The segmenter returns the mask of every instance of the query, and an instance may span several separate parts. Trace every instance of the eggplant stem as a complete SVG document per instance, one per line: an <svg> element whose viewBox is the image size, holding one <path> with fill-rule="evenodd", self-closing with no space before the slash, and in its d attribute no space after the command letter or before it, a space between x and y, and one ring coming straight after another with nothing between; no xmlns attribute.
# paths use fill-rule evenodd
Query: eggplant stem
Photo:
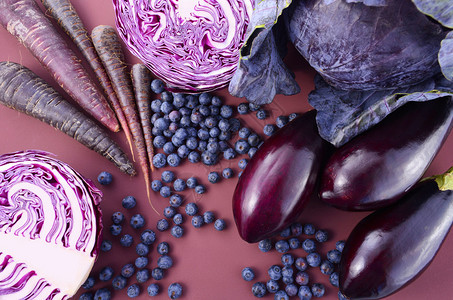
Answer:
<svg viewBox="0 0 453 300"><path fill-rule="evenodd" d="M444 174L432 176L431 178L434 179L438 186L440 191L442 191L453 190L453 167L449 168Z"/></svg>

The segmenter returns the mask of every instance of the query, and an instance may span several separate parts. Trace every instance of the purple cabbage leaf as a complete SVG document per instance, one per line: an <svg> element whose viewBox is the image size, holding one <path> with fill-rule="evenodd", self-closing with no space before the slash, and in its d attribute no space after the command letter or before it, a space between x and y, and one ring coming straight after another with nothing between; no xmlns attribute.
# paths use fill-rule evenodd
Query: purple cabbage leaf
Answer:
<svg viewBox="0 0 453 300"><path fill-rule="evenodd" d="M416 7L423 13L431 17L440 23L444 26L449 28L453 28L453 2L448 0L412 0Z"/></svg>
<svg viewBox="0 0 453 300"><path fill-rule="evenodd" d="M441 65L441 70L443 74L448 80L453 81L453 31L450 31L447 35L445 39L441 42L441 47L439 51L439 58L438 56L440 67Z"/></svg>
<svg viewBox="0 0 453 300"><path fill-rule="evenodd" d="M283 61L283 58L286 54L286 46L287 40L284 27L282 29L282 22L278 23L278 19L282 14L284 9L288 7L291 1L287 0L264 0L256 3L254 10L246 35L246 41L240 51L241 55L238 66L229 84L229 93L234 96L239 97L244 97L250 102L258 104L267 104L272 102L276 94L292 95L300 92L300 88L294 78L293 72L289 70Z"/></svg>
<svg viewBox="0 0 453 300"><path fill-rule="evenodd" d="M330 84L342 90L386 89L417 84L437 74L440 70L437 59L440 43L444 38L447 32L445 28L433 22L425 15L419 12L411 0L387 0L387 6L372 7L359 3L347 3L343 1L335 1L328 5L323 4L323 0L306 0L292 3L285 16L285 21L290 39L296 48L309 63Z"/></svg>
<svg viewBox="0 0 453 300"><path fill-rule="evenodd" d="M385 90L371 90L353 91L341 90L329 85L319 74L315 76L315 89L309 94L308 101L317 111L317 115L316 119L320 135L326 140L337 147L343 145L354 137L370 128L374 125L378 123L389 114L409 101L428 101L447 96L453 96L453 83L440 74L415 85L407 87L396 88Z"/></svg>

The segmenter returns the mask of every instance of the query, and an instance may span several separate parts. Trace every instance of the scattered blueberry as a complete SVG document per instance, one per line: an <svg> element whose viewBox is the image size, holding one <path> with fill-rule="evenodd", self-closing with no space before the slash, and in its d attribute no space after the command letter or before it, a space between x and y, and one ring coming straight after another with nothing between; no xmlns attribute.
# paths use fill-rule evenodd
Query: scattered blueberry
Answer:
<svg viewBox="0 0 453 300"><path fill-rule="evenodd" d="M162 255L158 258L157 265L158 267L164 270L167 269L171 268L173 265L173 261L171 257L167 255Z"/></svg>
<svg viewBox="0 0 453 300"><path fill-rule="evenodd" d="M122 199L122 206L126 209L131 209L135 207L136 205L136 199L132 196L127 196Z"/></svg>
<svg viewBox="0 0 453 300"><path fill-rule="evenodd" d="M181 225L183 223L184 219L182 214L181 213L177 213L173 218L173 221L175 225Z"/></svg>
<svg viewBox="0 0 453 300"><path fill-rule="evenodd" d="M143 283L147 281L150 277L150 273L148 269L141 269L137 271L136 275L136 279L138 283Z"/></svg>
<svg viewBox="0 0 453 300"><path fill-rule="evenodd" d="M156 192L159 192L163 185L161 181L156 179L151 182L151 189Z"/></svg>
<svg viewBox="0 0 453 300"><path fill-rule="evenodd" d="M298 295L299 299L302 300L309 300L313 297L310 287L306 286L300 286L299 288Z"/></svg>
<svg viewBox="0 0 453 300"><path fill-rule="evenodd" d="M323 230L320 230L316 231L315 235L315 239L319 242L326 242L328 239L328 235L327 231Z"/></svg>
<svg viewBox="0 0 453 300"><path fill-rule="evenodd" d="M254 133L251 133L247 139L247 141L251 147L257 147L261 141L261 139L258 134Z"/></svg>
<svg viewBox="0 0 453 300"><path fill-rule="evenodd" d="M208 181L212 183L217 183L219 182L221 177L220 176L218 172L213 171L208 174Z"/></svg>
<svg viewBox="0 0 453 300"><path fill-rule="evenodd" d="M308 273L307 273L303 271L299 271L295 276L295 282L299 285L307 285L309 282L309 277Z"/></svg>
<svg viewBox="0 0 453 300"><path fill-rule="evenodd" d="M153 79L151 83L151 89L153 93L158 94L162 93L163 92L165 88L165 84L162 80L158 79Z"/></svg>
<svg viewBox="0 0 453 300"><path fill-rule="evenodd" d="M297 113L291 113L288 117L288 121L291 121L300 115Z"/></svg>
<svg viewBox="0 0 453 300"><path fill-rule="evenodd" d="M244 158L240 160L239 159L238 165L240 169L245 169L245 167L246 167L248 163L248 159Z"/></svg>
<svg viewBox="0 0 453 300"><path fill-rule="evenodd" d="M250 267L245 267L242 271L242 278L246 281L251 281L255 278L255 274L252 268Z"/></svg>
<svg viewBox="0 0 453 300"><path fill-rule="evenodd" d="M147 257L143 256L139 256L141 257L137 257L135 261L135 266L140 269L141 269L147 266L149 261Z"/></svg>
<svg viewBox="0 0 453 300"><path fill-rule="evenodd" d="M267 136L272 136L276 131L276 126L273 124L266 124L263 129L263 133Z"/></svg>
<svg viewBox="0 0 453 300"><path fill-rule="evenodd" d="M204 223L203 217L200 215L196 215L192 217L191 223L193 227L198 228L202 227L202 226Z"/></svg>
<svg viewBox="0 0 453 300"><path fill-rule="evenodd" d="M313 224L305 224L304 227L303 231L305 235L314 235L316 231L316 230Z"/></svg>
<svg viewBox="0 0 453 300"><path fill-rule="evenodd" d="M232 178L234 173L233 174L233 170L230 168L226 168L222 170L222 176L226 179Z"/></svg>
<svg viewBox="0 0 453 300"><path fill-rule="evenodd" d="M294 284L288 284L287 286L286 284L285 291L289 297L292 297L297 295L298 291L298 287Z"/></svg>
<svg viewBox="0 0 453 300"><path fill-rule="evenodd" d="M203 217L204 223L209 224L214 222L215 220L215 216L213 212L211 211L206 211L205 213L204 211Z"/></svg>
<svg viewBox="0 0 453 300"><path fill-rule="evenodd" d="M270 239L264 239L258 242L258 247L262 252L266 252L270 251L273 247L272 242Z"/></svg>
<svg viewBox="0 0 453 300"><path fill-rule="evenodd" d="M294 266L295 264L296 269L300 271L304 271L308 268L308 264L306 258L302 257L298 257L295 261Z"/></svg>
<svg viewBox="0 0 453 300"><path fill-rule="evenodd" d="M145 221L144 217L140 214L136 214L131 217L130 222L131 227L135 229L139 229L143 227L145 225Z"/></svg>
<svg viewBox="0 0 453 300"><path fill-rule="evenodd" d="M340 262L341 256L341 252L339 250L335 249L331 250L330 249L327 253L327 259L334 264L338 264Z"/></svg>
<svg viewBox="0 0 453 300"><path fill-rule="evenodd" d="M165 219L160 219L159 221L158 219L157 225L157 229L160 231L164 231L168 229L169 228L169 224L167 220Z"/></svg>
<svg viewBox="0 0 453 300"><path fill-rule="evenodd" d="M160 286L156 283L154 283L150 284L147 288L147 291L149 296L157 296L159 294L160 290Z"/></svg>
<svg viewBox="0 0 453 300"><path fill-rule="evenodd" d="M308 253L314 252L316 249L316 244L314 240L310 239L305 239L302 243L302 249Z"/></svg>
<svg viewBox="0 0 453 300"><path fill-rule="evenodd" d="M312 267L316 267L320 266L321 262L321 257L318 253L314 252L310 253L309 253L306 258L308 265Z"/></svg>
<svg viewBox="0 0 453 300"><path fill-rule="evenodd" d="M289 239L288 242L291 249L298 249L300 246L300 241L297 237L293 237Z"/></svg>
<svg viewBox="0 0 453 300"><path fill-rule="evenodd" d="M190 188L194 189L198 184L198 182L196 178L195 177L191 177L187 179L186 183L188 188Z"/></svg>
<svg viewBox="0 0 453 300"><path fill-rule="evenodd" d="M130 278L135 272L135 268L133 264L129 263L125 265L124 265L121 270L121 275L126 278Z"/></svg>
<svg viewBox="0 0 453 300"><path fill-rule="evenodd" d="M142 243L140 243L136 245L136 253L140 256L146 256L149 252L149 246Z"/></svg>
<svg viewBox="0 0 453 300"><path fill-rule="evenodd" d="M131 298L134 298L139 296L141 291L140 290L140 286L137 284L131 284L127 289L127 296Z"/></svg>
<svg viewBox="0 0 453 300"><path fill-rule="evenodd" d="M183 199L179 194L174 194L170 196L170 200L169 201L170 205L174 208L176 208L182 205Z"/></svg>
<svg viewBox="0 0 453 300"><path fill-rule="evenodd" d="M166 170L162 172L161 177L162 181L168 183L174 181L176 176L175 176L174 172L167 170Z"/></svg>
<svg viewBox="0 0 453 300"><path fill-rule="evenodd" d="M214 227L216 230L221 231L225 229L226 225L226 224L225 220L221 219L217 219L214 223Z"/></svg>
<svg viewBox="0 0 453 300"><path fill-rule="evenodd" d="M100 173L97 178L98 182L102 185L108 185L112 183L113 179L113 175L110 173L106 171L104 171Z"/></svg>
<svg viewBox="0 0 453 300"><path fill-rule="evenodd" d="M223 156L226 160L230 160L235 158L236 157L236 153L234 149L230 148L229 148L224 151L223 152Z"/></svg>
<svg viewBox="0 0 453 300"><path fill-rule="evenodd" d="M260 298L264 297L267 293L267 288L265 283L261 282L255 282L252 286L252 294L256 297Z"/></svg>
<svg viewBox="0 0 453 300"><path fill-rule="evenodd" d="M157 252L161 255L165 255L169 253L170 246L169 245L167 242L162 242L158 244L157 248Z"/></svg>
<svg viewBox="0 0 453 300"><path fill-rule="evenodd" d="M113 213L111 219L112 217L112 222L115 224L121 224L124 220L124 214L121 212L118 211Z"/></svg>
<svg viewBox="0 0 453 300"><path fill-rule="evenodd" d="M293 255L289 253L286 253L281 256L281 261L284 266L289 266L293 265L295 260Z"/></svg>
<svg viewBox="0 0 453 300"><path fill-rule="evenodd" d="M156 267L157 268L152 269L151 273L151 277L156 280L161 280L164 276L164 270L160 268Z"/></svg>
<svg viewBox="0 0 453 300"><path fill-rule="evenodd" d="M248 113L249 111L249 107L247 103L241 103L237 106L237 110L239 114L243 115Z"/></svg>
<svg viewBox="0 0 453 300"><path fill-rule="evenodd" d="M259 120L263 120L267 118L268 116L268 112L265 110L261 109L257 111L256 112L256 116Z"/></svg>
<svg viewBox="0 0 453 300"><path fill-rule="evenodd" d="M280 232L280 236L286 238L290 236L291 235L291 231L290 227L288 227L284 229Z"/></svg>
<svg viewBox="0 0 453 300"><path fill-rule="evenodd" d="M124 234L120 239L120 242L121 246L126 247L130 247L133 243L133 239L132 235L128 234Z"/></svg>
<svg viewBox="0 0 453 300"><path fill-rule="evenodd" d="M196 215L198 213L199 209L197 204L193 202L189 202L191 203L187 203L185 207L185 211L187 215L192 216Z"/></svg>
<svg viewBox="0 0 453 300"><path fill-rule="evenodd" d="M120 290L125 288L127 284L127 280L124 276L120 275L118 275L114 277L112 281L112 285L115 290Z"/></svg>
<svg viewBox="0 0 453 300"><path fill-rule="evenodd" d="M279 289L280 288L279 283L275 280L271 279L267 281L266 286L267 289L269 293L276 293Z"/></svg>
<svg viewBox="0 0 453 300"><path fill-rule="evenodd" d="M96 282L94 277L93 276L89 276L82 285L82 288L86 289L90 289L94 287L95 283Z"/></svg>
<svg viewBox="0 0 453 300"><path fill-rule="evenodd" d="M289 243L285 240L280 240L275 243L275 249L280 253L284 253L288 252L290 248Z"/></svg>
<svg viewBox="0 0 453 300"><path fill-rule="evenodd" d="M103 240L100 247L101 251L106 252L110 251L112 248L112 242L108 240Z"/></svg>
<svg viewBox="0 0 453 300"><path fill-rule="evenodd" d="M250 145L246 139L240 139L236 141L235 144L234 150L239 154L246 154L250 148Z"/></svg>
<svg viewBox="0 0 453 300"><path fill-rule="evenodd" d="M301 235L302 233L303 235L303 225L300 223L296 222L296 223L291 224L290 229L291 227L291 234L296 237Z"/></svg>
<svg viewBox="0 0 453 300"><path fill-rule="evenodd" d="M280 280L282 276L282 268L280 266L276 265L272 265L268 270L268 274L270 278L271 279L276 280Z"/></svg>
<svg viewBox="0 0 453 300"><path fill-rule="evenodd" d="M94 300L94 294L91 292L84 292L86 293L82 293L79 298L79 300Z"/></svg>
<svg viewBox="0 0 453 300"><path fill-rule="evenodd" d="M345 242L346 241L341 240L339 241L337 241L336 244L336 249L340 252L342 252L344 248Z"/></svg>
<svg viewBox="0 0 453 300"><path fill-rule="evenodd" d="M171 299L177 299L181 297L183 290L181 284L177 283L171 283L168 288L168 295L170 298Z"/></svg>
<svg viewBox="0 0 453 300"><path fill-rule="evenodd" d="M107 266L107 267L102 268L99 273L99 279L102 281L109 281L113 276L114 272L113 268Z"/></svg>
<svg viewBox="0 0 453 300"><path fill-rule="evenodd" d="M99 300L110 300L111 298L111 291L107 288L101 288L97 290L96 291L94 295L94 299Z"/></svg>
<svg viewBox="0 0 453 300"><path fill-rule="evenodd" d="M251 130L250 129L246 127L242 127L238 132L239 137L244 139L249 138L247 137L251 134Z"/></svg>
<svg viewBox="0 0 453 300"><path fill-rule="evenodd" d="M172 236L173 236L177 238L181 238L183 236L184 232L183 228L180 225L176 225L171 228L171 232Z"/></svg>
<svg viewBox="0 0 453 300"><path fill-rule="evenodd" d="M333 273L334 269L334 264L328 260L324 260L321 264L320 267L321 273L327 275L329 275Z"/></svg>
<svg viewBox="0 0 453 300"><path fill-rule="evenodd" d="M177 154L176 153L172 153L168 155L167 160L168 165L172 167L176 167L180 165L181 161L181 157Z"/></svg>
<svg viewBox="0 0 453 300"><path fill-rule="evenodd" d="M110 227L110 232L113 236L117 236L121 234L122 230L122 226L120 225L112 224Z"/></svg>
<svg viewBox="0 0 453 300"><path fill-rule="evenodd" d="M337 287L339 286L339 273L337 272L332 272L329 277L329 280L332 285L332 286Z"/></svg>
<svg viewBox="0 0 453 300"><path fill-rule="evenodd" d="M171 196L171 191L170 187L166 186L163 186L160 190L159 192L162 197L167 198Z"/></svg>
<svg viewBox="0 0 453 300"><path fill-rule="evenodd" d="M141 233L140 238L141 242L146 245L150 245L153 244L156 239L156 235L155 232L150 229L146 229Z"/></svg>
<svg viewBox="0 0 453 300"><path fill-rule="evenodd" d="M276 125L278 128L282 128L283 127L289 122L289 118L287 116L281 115L276 118Z"/></svg>
<svg viewBox="0 0 453 300"><path fill-rule="evenodd" d="M165 206L163 213L166 218L173 218L174 216L177 212L175 208L176 207L171 206L167 206L166 208Z"/></svg>
<svg viewBox="0 0 453 300"><path fill-rule="evenodd" d="M294 269L290 266L292 265L287 265L282 268L282 277L288 277L292 278L294 274Z"/></svg>
<svg viewBox="0 0 453 300"><path fill-rule="evenodd" d="M325 292L325 288L323 284L319 283L314 283L311 287L311 291L314 297L320 297L324 296Z"/></svg>

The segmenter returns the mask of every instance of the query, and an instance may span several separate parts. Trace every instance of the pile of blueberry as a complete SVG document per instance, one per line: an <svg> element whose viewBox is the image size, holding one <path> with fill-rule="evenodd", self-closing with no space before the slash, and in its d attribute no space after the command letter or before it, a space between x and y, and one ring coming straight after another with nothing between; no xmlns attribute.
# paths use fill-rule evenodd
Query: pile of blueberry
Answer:
<svg viewBox="0 0 453 300"><path fill-rule="evenodd" d="M325 243L328 239L328 232L321 229L316 229L314 225L309 223L305 224L295 223L280 233L280 239L274 241L270 239L261 240L258 244L258 248L263 252L268 252L275 249L280 255L282 263L273 265L268 268L268 277L267 281L258 281L254 282L251 289L252 293L255 297L261 298L269 294L273 294L275 299L282 300L297 296L303 300L308 300L314 297L318 298L324 296L327 288L321 283L314 283L310 282L309 269L318 268L322 274L329 276L329 281L333 287L338 287L338 274L336 268L340 261L342 252L344 245L344 241L338 241L335 248L328 251L325 257L322 256L318 248L320 243ZM242 278L247 281L253 281L255 278L255 273L252 267L245 267L242 271ZM297 253L300 249L303 254ZM340 300L342 295L339 293Z"/></svg>

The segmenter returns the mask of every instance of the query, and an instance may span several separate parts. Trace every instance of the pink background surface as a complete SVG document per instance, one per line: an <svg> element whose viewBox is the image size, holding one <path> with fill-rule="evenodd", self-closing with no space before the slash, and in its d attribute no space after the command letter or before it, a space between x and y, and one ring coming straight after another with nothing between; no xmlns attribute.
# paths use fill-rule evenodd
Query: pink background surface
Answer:
<svg viewBox="0 0 453 300"><path fill-rule="evenodd" d="M197 195L191 190L182 193L187 201L196 201L203 211L212 210L218 216L227 220L227 230L218 232L211 226L194 229L187 220L184 226L185 234L180 240L172 237L169 232L158 233L158 241L166 241L170 243L174 265L160 282L163 291L157 299L168 299L166 289L171 282L180 282L184 288L184 299L206 300L211 299L254 299L250 291L252 283L241 280L241 270L248 265L256 270L258 280L267 281L267 268L273 264L280 264L280 256L277 252L261 253L255 244L249 244L241 240L236 231L231 210L231 198L238 176L214 185L207 182L207 174L212 170L220 171L227 166L238 171L237 159L229 161L222 160L219 165L211 168L186 162L174 170L179 178L185 179L196 175L209 189L203 196ZM117 274L121 266L136 259L135 250L121 247L117 238L111 236L108 230L111 213L120 210L128 217L138 212L146 215L147 227L154 229L157 220L162 217L151 210L146 198L145 185L141 175L132 178L118 171L112 163L46 124L0 105L0 154L18 150L37 149L48 151L72 166L86 177L95 180L100 172L105 170L114 174L114 183L108 187L99 186L105 195L101 206L104 212L105 238L113 241L113 248L110 252L101 254L94 267L95 274L106 265L114 266ZM449 235L445 241L437 256L427 270L410 285L387 299L397 300L408 299L451 299L453 267L449 254L453 251L453 236ZM271 112L271 118L259 122L253 114L241 117L243 123L261 133L263 125L274 121L277 116L294 112L303 112L310 109L306 99L313 86L312 79L314 73L295 52L291 51L288 58L302 90L300 94L293 96L277 96L274 102L266 108ZM339 211L318 201L312 201L301 215L300 222L312 222L319 228L329 230L330 240L322 246L320 252L324 253L333 248L337 240L344 239L359 220L368 214ZM59 90L50 76L18 41L0 27L0 59L18 62L30 68ZM98 25L105 24L114 25L113 7L110 0L72 0L73 4L89 30ZM453 136L451 135L428 170L427 175L441 173L453 164ZM337 299L337 289L328 284L328 278L317 269L309 271L311 282L323 282L327 288L325 299ZM128 195L133 195L139 200L138 207L126 212L121 206L121 199ZM224 89L216 92L227 104L237 104L246 100L233 97ZM169 201L154 193L151 199L160 212ZM131 157L123 133L110 134ZM158 255L154 246L150 254L151 267L155 267ZM114 299L127 299L126 290L114 292ZM126 52L128 64L139 62ZM152 175L155 179L160 178L162 170L158 170ZM301 256L305 253L300 249L292 253ZM109 283L98 283L96 287L111 286ZM139 299L149 298L144 290ZM125 231L139 237L126 226ZM145 290L151 280L142 286ZM274 299L269 295L264 299Z"/></svg>

